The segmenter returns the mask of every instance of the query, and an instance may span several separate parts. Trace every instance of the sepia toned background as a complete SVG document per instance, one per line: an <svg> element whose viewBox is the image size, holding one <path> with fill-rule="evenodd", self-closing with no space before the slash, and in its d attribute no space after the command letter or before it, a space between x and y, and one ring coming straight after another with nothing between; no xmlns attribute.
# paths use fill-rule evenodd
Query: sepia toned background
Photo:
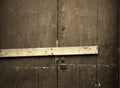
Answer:
<svg viewBox="0 0 120 88"><path fill-rule="evenodd" d="M119 0L0 0L0 49L16 49L46 47L58 47L89 46L93 46L98 45L99 49L98 55L93 55L61 56L36 57L16 57L0 58L0 88L119 88L119 59L118 55L119 39ZM62 61L68 66L64 69L60 68ZM56 59L60 59L57 62Z"/></svg>

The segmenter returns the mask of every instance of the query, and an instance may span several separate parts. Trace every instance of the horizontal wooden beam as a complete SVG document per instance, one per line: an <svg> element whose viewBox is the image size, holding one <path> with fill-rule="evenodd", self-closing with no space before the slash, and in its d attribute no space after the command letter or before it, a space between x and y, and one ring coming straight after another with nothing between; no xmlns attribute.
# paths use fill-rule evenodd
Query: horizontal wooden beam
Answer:
<svg viewBox="0 0 120 88"><path fill-rule="evenodd" d="M81 55L94 54L98 54L98 46L80 46L78 47L58 47L44 48L32 48L18 49L0 49L0 57L23 57L38 56L54 56L69 55Z"/></svg>

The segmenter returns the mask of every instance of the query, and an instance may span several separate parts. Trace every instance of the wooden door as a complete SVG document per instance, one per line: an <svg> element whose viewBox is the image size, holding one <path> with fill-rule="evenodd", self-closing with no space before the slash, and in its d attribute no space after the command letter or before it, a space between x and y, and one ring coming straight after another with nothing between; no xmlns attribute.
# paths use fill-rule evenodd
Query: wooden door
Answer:
<svg viewBox="0 0 120 88"><path fill-rule="evenodd" d="M59 56L35 57L28 57L0 58L0 88L118 88L118 57L117 53L118 43L118 30L119 26L118 21L118 0L1 0L0 3L0 49L26 48L49 47L58 47L87 46L91 46L98 45L99 49L98 55L93 55Z"/></svg>
<svg viewBox="0 0 120 88"><path fill-rule="evenodd" d="M98 45L98 4L97 0L59 0L59 21L58 19L59 27L59 46L91 46ZM97 55L82 55L80 56L64 56L59 58L66 60L65 61L66 66L67 64L67 68L65 69L61 69L59 65L58 75L58 88L95 88L97 85ZM62 64L61 59L59 64L60 66Z"/></svg>
<svg viewBox="0 0 120 88"><path fill-rule="evenodd" d="M58 88L118 88L118 56L117 52L118 46L118 31L119 27L118 20L118 0L59 0L59 9L58 7L59 15L59 19L58 21L59 25L58 30L59 28L59 46L82 46L87 45L85 46L94 45L98 45L99 49L99 53L96 57L96 55L75 56L66 56L60 57L60 59L58 71ZM60 66L62 62L63 64L63 58L67 68L65 69L61 69Z"/></svg>
<svg viewBox="0 0 120 88"><path fill-rule="evenodd" d="M31 48L44 47L55 47L56 45L57 32L56 31L57 26L56 23L56 18L57 7L56 5L57 1L55 0L1 0L0 3L0 48L3 49ZM0 88L56 88L56 66L54 62L54 56L52 57L29 57L16 58L18 57L12 58L1 58L0 61Z"/></svg>

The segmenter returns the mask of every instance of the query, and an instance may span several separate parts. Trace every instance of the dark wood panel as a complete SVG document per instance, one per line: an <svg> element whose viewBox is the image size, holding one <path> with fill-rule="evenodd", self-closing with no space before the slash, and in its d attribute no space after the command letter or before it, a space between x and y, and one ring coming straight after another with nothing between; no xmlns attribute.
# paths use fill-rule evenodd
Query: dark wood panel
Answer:
<svg viewBox="0 0 120 88"><path fill-rule="evenodd" d="M15 38L18 36L15 36L16 34L17 29L16 31L17 27L16 25L17 21L17 18L16 18L18 10L17 7L17 0L1 0L0 3L0 20L1 18L0 23L0 48L8 48L9 47L10 48L15 47L16 41L15 43Z"/></svg>
<svg viewBox="0 0 120 88"><path fill-rule="evenodd" d="M97 43L97 0L91 0L93 1L85 0L69 0L63 1L65 0L60 0L59 3L59 21L58 19L59 27L59 31L58 29L59 33L59 39L60 43L59 41L60 46L73 46L88 45L86 46L91 45L96 45Z"/></svg>
<svg viewBox="0 0 120 88"><path fill-rule="evenodd" d="M95 69L96 69L96 65L92 64L94 65L88 64L81 64L77 65L76 77L77 81L76 79L77 83L76 85L78 86L75 88L83 88L81 87L85 88L90 87L88 88L93 88L94 85L94 88L96 88L97 87L96 82L96 77L95 76L96 70L92 70ZM81 82L81 80L82 80L82 81ZM86 84L87 84L87 85L86 86Z"/></svg>
<svg viewBox="0 0 120 88"><path fill-rule="evenodd" d="M2 5L1 4L1 9L0 14L1 12L0 21L0 42L0 48L17 48L40 47L44 47L55 46L56 42L57 35L56 32L57 28L56 19L57 6L56 5L57 1L55 0L24 0L1 0L0 2Z"/></svg>
<svg viewBox="0 0 120 88"><path fill-rule="evenodd" d="M76 71L75 64L67 64L67 69L60 69L59 67L58 76L58 88L77 88L75 87L76 83Z"/></svg>
<svg viewBox="0 0 120 88"><path fill-rule="evenodd" d="M0 48L4 49L13 48L24 48L49 47L56 46L57 30L56 18L57 14L56 15L57 9L57 0L1 0L0 3ZM54 76L50 76L50 80L54 80L54 85L52 85L48 88L56 88L56 79L54 57L31 57L29 58L0 58L0 87L3 88L40 88L38 87L43 88L42 87L39 82L43 79L39 79L39 77L44 75L46 83L42 86L47 88L50 83L47 78L49 78L47 75L45 75L48 70L49 74ZM43 68L41 67L48 67L51 69L46 69L46 71L40 72L39 68Z"/></svg>
<svg viewBox="0 0 120 88"><path fill-rule="evenodd" d="M22 67L15 67L16 69L15 68L16 72L14 72L16 75L17 76L13 78L16 78L16 80L15 83L16 81L15 87L18 88L29 88L27 87L32 88L38 88L39 84L38 86L38 70L37 72L38 68L36 67L28 67L26 66Z"/></svg>
<svg viewBox="0 0 120 88"><path fill-rule="evenodd" d="M29 66L21 64L20 63L22 61L18 60L20 62L18 63L17 62L17 60L13 59L15 60L0 60L0 87L3 88L29 88L27 87L32 88L38 88L38 84L37 79L38 78L37 75L38 77L37 72L38 74L37 70L38 70L37 68L33 66ZM16 65L17 63L18 65Z"/></svg>
<svg viewBox="0 0 120 88"><path fill-rule="evenodd" d="M3 88L14 88L16 85L16 73L14 68L12 68L5 66L7 67L1 65L5 65L0 63L0 87Z"/></svg>
<svg viewBox="0 0 120 88"><path fill-rule="evenodd" d="M59 21L58 19L59 27L58 32L59 32L58 36L59 42L59 46L82 46L87 45L85 46L93 45L97 45L97 0L60 0L59 3ZM69 84L72 88L82 88L82 87L86 88L91 87L89 88L94 88L96 84L96 64L97 56L95 55L88 55L84 56L66 56L64 57L66 61L67 65L71 65L71 67L67 67L66 71L62 71L59 68L58 75L61 75L61 79L60 77L58 80L59 82L58 87L61 88L69 88ZM82 71L85 71L85 78L82 78L83 75L80 75L84 72ZM92 81L88 79L89 76L94 77L91 79L93 79ZM80 65L84 65L86 67L80 67ZM75 82L77 83L74 83L73 77L75 78ZM88 73L90 72L94 72L92 74ZM75 64L78 67L74 67ZM85 68L89 68L90 70L90 71L87 69ZM68 82L70 83L66 84L64 83ZM74 77L73 75L72 71L73 73L74 71ZM67 71L68 70L69 73L67 73ZM61 85L63 84L66 86ZM94 66L94 67L91 66L95 65ZM87 82L84 81L88 80L87 81ZM83 79L78 79L81 78ZM64 74L62 75L60 74ZM81 70L82 69L84 70Z"/></svg>
<svg viewBox="0 0 120 88"><path fill-rule="evenodd" d="M54 62L54 57L35 57L33 58L16 58L0 59L0 87L3 88L29 88L27 87L32 88L36 88L40 87L40 88L44 87L52 88L56 88L56 68ZM45 83L41 85L42 84L40 83L44 81ZM45 68L46 67L50 68L49 69L45 69ZM44 72L44 68L45 70ZM48 80L49 79L51 80ZM48 86L49 84L49 87Z"/></svg>
<svg viewBox="0 0 120 88"><path fill-rule="evenodd" d="M118 0L97 0L99 1L98 12L99 12L98 27L99 34L98 35L99 39L98 43L99 41L99 51L98 68L99 68L98 71L98 79L99 87L102 88L118 88L118 57L117 53L118 43L118 32L119 34L118 29L119 26L118 21Z"/></svg>
<svg viewBox="0 0 120 88"><path fill-rule="evenodd" d="M57 86L57 76L56 78L57 74L56 76L56 70L58 70L54 67L52 67L42 66L44 67L40 67L39 70L39 88L56 88Z"/></svg>

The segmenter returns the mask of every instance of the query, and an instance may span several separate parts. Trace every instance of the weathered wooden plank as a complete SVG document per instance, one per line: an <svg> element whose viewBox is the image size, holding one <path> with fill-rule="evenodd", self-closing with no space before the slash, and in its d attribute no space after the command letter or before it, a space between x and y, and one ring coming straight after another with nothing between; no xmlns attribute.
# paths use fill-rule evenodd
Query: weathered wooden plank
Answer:
<svg viewBox="0 0 120 88"><path fill-rule="evenodd" d="M17 66L13 68L16 70L15 75L16 73L16 77L14 77L18 79L15 80L15 87L18 88L27 88L27 87L31 88L31 86L32 84L32 87L37 88L38 88L38 78L37 80L38 74L38 68L36 67L26 67L28 66L21 67L17 67Z"/></svg>
<svg viewBox="0 0 120 88"><path fill-rule="evenodd" d="M100 88L118 88L118 83L119 85L118 80L118 56L117 52L118 44L118 32L119 34L118 29L119 25L118 20L118 0L98 0L99 4L98 9L99 16L98 17L98 24L99 22L98 28L99 30L98 34L99 50L98 67L98 83Z"/></svg>
<svg viewBox="0 0 120 88"><path fill-rule="evenodd" d="M22 57L37 56L48 56L63 55L81 55L94 54L98 54L98 46L81 46L79 47L60 47L46 48L30 48L26 49L28 48L24 49L0 49L0 57Z"/></svg>
<svg viewBox="0 0 120 88"><path fill-rule="evenodd" d="M57 34L56 30L57 26L56 24L57 8L56 2L57 4L57 0L0 0L0 49L8 49L15 48L13 49L20 48L27 48L46 47L55 47L56 45L56 38ZM9 59L10 58L2 59L1 57L0 62L0 88L42 88L41 86L39 87L39 76L43 76L39 74L39 69L36 68L44 66L52 67L55 67L54 61L54 57L33 57L21 58L15 57L17 58L13 58ZM50 69L47 71L51 70L49 73L56 76L57 75L53 74L55 69ZM49 83L46 78L46 85L44 85L44 87L48 85ZM48 88L56 88L55 84ZM52 75L50 79L56 81L55 78L54 79ZM45 74L44 71L43 74Z"/></svg>
<svg viewBox="0 0 120 88"><path fill-rule="evenodd" d="M4 49L17 48L25 48L48 47L53 47L56 45L57 33L57 26L56 22L57 16L56 18L57 7L56 5L57 1L55 0L50 1L36 0L11 0L3 0L0 2L2 5L1 4L0 19L0 48Z"/></svg>
<svg viewBox="0 0 120 88"><path fill-rule="evenodd" d="M17 5L17 0L1 0L0 3L0 20L1 18L0 23L0 48L8 48L9 46L12 47L11 41L12 41L14 46L15 42L14 41L16 32L15 32L17 28L17 26L15 25L17 22L16 18L17 19L16 15L17 17L17 10L18 12ZM10 38L12 39L9 39ZM5 43L7 44L4 44ZM4 47L5 46L7 47Z"/></svg>
<svg viewBox="0 0 120 88"><path fill-rule="evenodd" d="M93 86L97 87L96 82L96 78L93 76L96 74L96 70L92 70L95 69L96 69L96 65L94 63L93 65L89 64L79 64L78 66L77 64L76 71L76 84L77 88L79 88L81 86L84 88L90 87L88 88L93 88ZM87 86L86 84L87 82ZM81 82L81 80L82 80L82 81Z"/></svg>
<svg viewBox="0 0 120 88"><path fill-rule="evenodd" d="M28 88L26 87L33 88L31 87L37 88L38 86L37 78L38 74L38 70L37 72L38 69L32 65L32 68L30 64L29 63L29 67L27 63L25 63L25 59L20 61L19 59L17 60L13 59L11 60L7 60L9 59L3 60L1 58L0 63L0 69L1 67L0 74L0 79L1 77L0 82L0 87L3 88L15 88L13 87L20 88ZM22 65L21 63L22 61Z"/></svg>
<svg viewBox="0 0 120 88"><path fill-rule="evenodd" d="M59 39L59 46L79 46L83 45L81 46L97 45L97 0L91 0L93 1L85 0L67 0L65 1L61 0L59 3L59 19L58 21L59 25L58 29L59 27L59 35L58 33Z"/></svg>
<svg viewBox="0 0 120 88"><path fill-rule="evenodd" d="M58 82L58 88L75 88L76 82L76 74L75 76L76 73L75 64L70 64L72 65L68 64L67 65L67 69L63 69L63 70L59 68L58 74L59 72L58 79L59 79Z"/></svg>
<svg viewBox="0 0 120 88"><path fill-rule="evenodd" d="M39 85L39 88L54 88L52 87L56 88L57 86L57 79L56 75L57 77L56 73L57 75L56 71L57 69L56 68L51 66L52 67L44 66L42 67L40 67L39 70L39 83L38 81ZM47 83L47 84L46 85L46 83Z"/></svg>
<svg viewBox="0 0 120 88"><path fill-rule="evenodd" d="M2 64L0 61L0 69L1 67L0 74L0 87L3 88L14 88L16 85L16 75L14 67L13 69L12 66L8 65L11 67L3 66L1 66L6 64Z"/></svg>
<svg viewBox="0 0 120 88"><path fill-rule="evenodd" d="M59 19L58 21L59 25L58 29L59 35L58 33L59 39L58 37L60 47L71 46L92 46L97 45L97 8L97 0L59 0ZM87 55L81 56L77 55L79 56L64 56L65 60L65 61L67 64L68 65L73 64L64 71L62 71L59 68L58 75L61 75L60 76L58 80L60 82L58 86L58 88L70 88L69 84L73 88L94 88L96 83L96 64L97 56L95 55ZM84 64L86 68L90 68L90 71L84 68L83 69L85 70L80 70L83 68L81 67L73 67L76 65L81 65ZM82 71L85 71L86 75L87 76L83 78L81 77L85 75L81 75ZM88 79L89 75L92 77L93 77L92 83L91 84L91 80ZM75 77L75 79L71 79L76 75L79 75ZM68 82L70 83L65 84L64 83ZM95 67L91 67L94 65L95 65ZM92 72L91 76L89 73L91 73ZM74 83L74 80L75 80L76 83ZM63 83L65 86L62 86ZM71 72L74 71L74 73ZM88 80L87 81L87 82L84 81ZM81 78L83 79L78 79ZM87 65L88 64L90 65ZM70 73L67 73L68 72Z"/></svg>

